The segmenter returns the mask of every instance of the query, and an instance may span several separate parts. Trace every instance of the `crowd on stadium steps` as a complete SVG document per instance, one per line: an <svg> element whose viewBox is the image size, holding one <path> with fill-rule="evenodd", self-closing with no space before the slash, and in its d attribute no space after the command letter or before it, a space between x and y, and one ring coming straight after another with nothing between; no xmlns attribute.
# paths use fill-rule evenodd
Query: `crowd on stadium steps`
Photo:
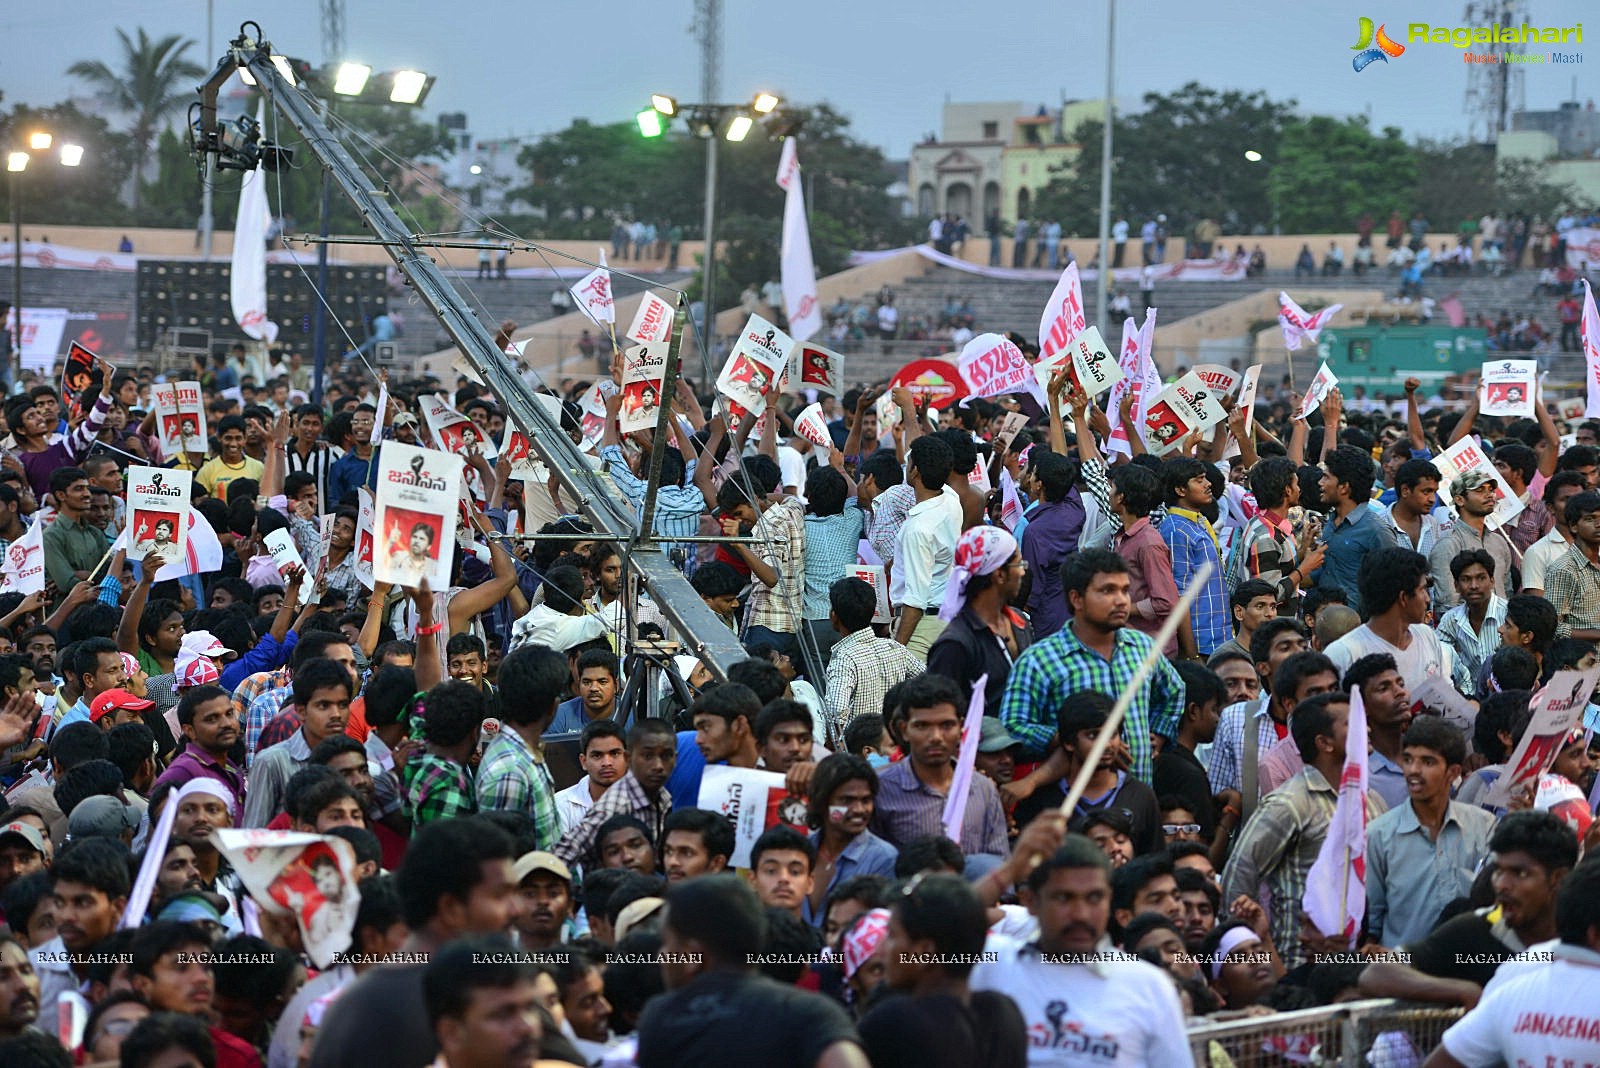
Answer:
<svg viewBox="0 0 1600 1068"><path fill-rule="evenodd" d="M1389 1052L1432 1065L1594 1061L1600 1041L1600 867L1593 863L1596 696L1544 684L1593 679L1600 646L1600 422L1561 416L1563 397L1538 395L1529 418L1486 415L1473 375L1314 402L1273 381L1208 431L1147 445L1124 404L1084 396L1057 374L1042 405L1026 391L933 410L907 390L867 383L832 396L770 396L766 419L729 424L727 403L686 383L676 393L652 530L744 660L714 665L628 572L632 532L596 530L535 456L519 460L504 400L469 381L374 379L347 362L313 402L299 359L240 347L175 374L102 362L81 390L25 379L8 392L0 476L0 777L0 1065L245 1066L751 1065L1183 1065L1196 1039L1212 1064L1259 1053L1194 1028L1362 997L1394 997L1469 1009L1436 1040L1392 1032ZM393 586L374 577L370 508L385 442L434 446L441 409L470 429L447 585ZM562 381L551 408L596 477L642 515L650 435L618 432L619 391ZM189 553L164 557L126 505L129 466L191 472ZM172 445L155 398L169 380L198 381L205 424ZM1329 842L1345 842L1336 923L1326 913ZM795 426L808 402L822 403L824 431ZM640 655L640 641L678 643L678 656ZM16 589L42 559L42 590ZM1465 442L1487 462L1455 465ZM972 316L953 295L951 325Z"/></svg>

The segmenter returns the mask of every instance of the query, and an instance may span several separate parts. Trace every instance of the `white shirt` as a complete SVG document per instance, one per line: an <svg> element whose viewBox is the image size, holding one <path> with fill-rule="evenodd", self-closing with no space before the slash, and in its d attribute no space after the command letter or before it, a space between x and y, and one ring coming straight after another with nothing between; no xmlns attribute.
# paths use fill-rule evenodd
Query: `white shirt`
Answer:
<svg viewBox="0 0 1600 1068"><path fill-rule="evenodd" d="M1124 220L1117 220L1112 227L1112 237L1115 242L1120 243L1126 242L1129 232L1129 224Z"/></svg>
<svg viewBox="0 0 1600 1068"><path fill-rule="evenodd" d="M591 778L586 774L573 786L557 792L554 797L563 835L580 822L595 801L590 792Z"/></svg>
<svg viewBox="0 0 1600 1068"><path fill-rule="evenodd" d="M788 445L777 445L776 452L784 488L793 487L794 494L804 503L803 491L806 483L806 459L799 451Z"/></svg>
<svg viewBox="0 0 1600 1068"><path fill-rule="evenodd" d="M546 645L563 654L575 645L607 634L606 620L598 615L588 614L572 616L541 603L533 607L529 612L514 623L511 647L507 652L529 643Z"/></svg>
<svg viewBox="0 0 1600 1068"><path fill-rule="evenodd" d="M1493 1065L1592 1064L1600 1050L1600 953L1562 943L1553 949L1554 960L1531 968L1507 982L1495 985L1474 1009L1446 1031L1441 1042L1449 1054L1470 1068Z"/></svg>
<svg viewBox="0 0 1600 1068"><path fill-rule="evenodd" d="M1522 587L1524 591L1531 590L1543 592L1546 572L1550 564L1566 554L1569 544L1555 526L1550 531L1527 549L1522 558Z"/></svg>
<svg viewBox="0 0 1600 1068"><path fill-rule="evenodd" d="M898 313L893 304L883 304L877 310L877 319L880 330L885 331L893 330L897 327Z"/></svg>
<svg viewBox="0 0 1600 1068"><path fill-rule="evenodd" d="M1334 662L1341 678L1355 660L1372 653L1387 653L1394 657L1398 671L1409 690L1414 691L1430 677L1441 676L1447 682L1451 679L1454 657L1432 628L1422 624L1410 624L1411 644L1405 651L1392 645L1372 632L1369 625L1363 624L1327 647L1324 652Z"/></svg>
<svg viewBox="0 0 1600 1068"><path fill-rule="evenodd" d="M955 544L960 535L963 512L960 499L947 484L939 497L916 503L908 512L897 538L895 565L891 575L891 600L894 605L925 609L941 604L952 568Z"/></svg>
<svg viewBox="0 0 1600 1068"><path fill-rule="evenodd" d="M1108 958L1091 964L1045 963L1036 949L996 935L984 945L997 959L977 964L971 975L971 989L1002 992L1013 1000L1027 1025L1029 1068L1167 1068L1193 1063L1175 985L1161 970L1140 960ZM1102 951L1112 953L1109 942L1102 942Z"/></svg>

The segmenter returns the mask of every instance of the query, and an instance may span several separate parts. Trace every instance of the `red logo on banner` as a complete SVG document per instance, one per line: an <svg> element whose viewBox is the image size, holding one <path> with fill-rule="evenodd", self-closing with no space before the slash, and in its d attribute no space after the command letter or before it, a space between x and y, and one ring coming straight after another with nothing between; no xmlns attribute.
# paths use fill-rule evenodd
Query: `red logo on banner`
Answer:
<svg viewBox="0 0 1600 1068"><path fill-rule="evenodd" d="M955 364L945 360L935 359L919 359L903 366L891 380L890 387L907 386L917 398L927 394L933 407L943 410L968 395L969 390L959 375Z"/></svg>

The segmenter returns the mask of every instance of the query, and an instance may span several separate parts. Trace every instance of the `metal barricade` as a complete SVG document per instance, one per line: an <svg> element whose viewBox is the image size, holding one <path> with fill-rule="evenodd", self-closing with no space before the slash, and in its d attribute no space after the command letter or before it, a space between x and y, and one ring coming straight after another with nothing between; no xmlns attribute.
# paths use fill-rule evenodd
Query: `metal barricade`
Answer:
<svg viewBox="0 0 1600 1068"><path fill-rule="evenodd" d="M1401 1002L1389 999L1373 999L1200 1025L1187 1033L1196 1068L1285 1068L1302 1065L1341 1066L1345 1068L1418 1068L1437 1045L1444 1030L1463 1014L1460 1008Z"/></svg>

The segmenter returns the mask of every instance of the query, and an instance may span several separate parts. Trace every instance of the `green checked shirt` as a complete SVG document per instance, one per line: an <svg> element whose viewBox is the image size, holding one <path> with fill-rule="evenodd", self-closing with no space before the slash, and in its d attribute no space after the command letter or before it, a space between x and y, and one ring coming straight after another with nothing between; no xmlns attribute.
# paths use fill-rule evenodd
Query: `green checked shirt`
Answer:
<svg viewBox="0 0 1600 1068"><path fill-rule="evenodd" d="M474 814L478 809L474 799L472 772L470 768L430 753L424 753L408 762L403 769L406 798L416 828L431 821Z"/></svg>
<svg viewBox="0 0 1600 1068"><path fill-rule="evenodd" d="M1025 650L1012 668L1001 702L1000 717L1007 730L1033 753L1045 754L1056 729L1058 711L1066 697L1088 689L1114 699L1130 686L1137 669L1152 646L1152 638L1127 626L1118 631L1110 661L1081 643L1069 625ZM1184 684L1166 658L1158 658L1149 676L1135 693L1122 725L1122 734L1132 754L1132 774L1148 785L1153 774L1152 732L1170 739L1175 737L1184 706Z"/></svg>
<svg viewBox="0 0 1600 1068"><path fill-rule="evenodd" d="M562 827L555 798L554 784L542 751L531 748L523 737L507 723L487 745L480 762L476 783L477 807L483 811L516 811L526 813L533 819L538 850L551 851L562 836Z"/></svg>

